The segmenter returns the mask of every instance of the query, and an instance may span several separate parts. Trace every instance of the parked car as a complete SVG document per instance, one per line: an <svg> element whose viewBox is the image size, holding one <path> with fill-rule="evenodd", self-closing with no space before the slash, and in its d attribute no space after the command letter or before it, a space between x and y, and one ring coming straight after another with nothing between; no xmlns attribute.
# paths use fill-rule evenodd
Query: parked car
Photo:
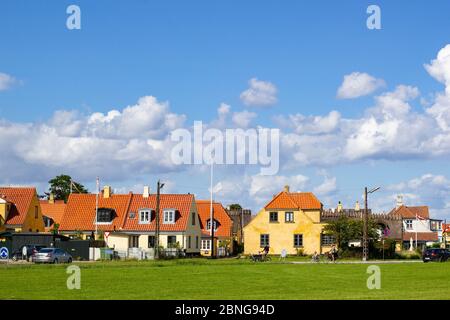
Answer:
<svg viewBox="0 0 450 320"><path fill-rule="evenodd" d="M38 252L40 250L46 246L42 245L28 244L30 245L25 245L21 246L19 250L15 251L12 255L12 260L15 261L22 260L23 258L23 247L26 247L27 249L27 257L28 259L32 259L32 256Z"/></svg>
<svg viewBox="0 0 450 320"><path fill-rule="evenodd" d="M58 248L43 248L37 253L33 256L33 262L38 263L55 263L53 264L62 263L71 263L73 259L71 255L63 250Z"/></svg>
<svg viewBox="0 0 450 320"><path fill-rule="evenodd" d="M422 258L424 262L435 261L444 262L448 260L450 256L450 251L445 249L435 248L431 248L425 250Z"/></svg>

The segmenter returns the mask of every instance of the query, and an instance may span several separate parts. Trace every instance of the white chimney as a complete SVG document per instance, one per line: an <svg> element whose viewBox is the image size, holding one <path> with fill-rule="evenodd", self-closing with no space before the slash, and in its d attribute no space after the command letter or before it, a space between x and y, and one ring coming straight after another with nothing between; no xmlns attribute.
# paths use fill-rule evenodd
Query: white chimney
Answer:
<svg viewBox="0 0 450 320"><path fill-rule="evenodd" d="M401 195L397 195L396 208L397 209L401 207L402 205L403 207L403 196Z"/></svg>
<svg viewBox="0 0 450 320"><path fill-rule="evenodd" d="M359 201L356 201L355 206L355 211L360 211L360 206Z"/></svg>
<svg viewBox="0 0 450 320"><path fill-rule="evenodd" d="M143 198L148 198L150 193L150 189L149 186L144 186L143 194Z"/></svg>

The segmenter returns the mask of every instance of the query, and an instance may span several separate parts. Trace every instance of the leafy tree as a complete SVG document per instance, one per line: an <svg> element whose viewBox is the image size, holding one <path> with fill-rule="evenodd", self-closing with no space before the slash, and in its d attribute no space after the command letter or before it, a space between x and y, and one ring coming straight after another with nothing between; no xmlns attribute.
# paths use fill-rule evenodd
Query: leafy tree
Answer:
<svg viewBox="0 0 450 320"><path fill-rule="evenodd" d="M230 204L229 206L230 210L241 210L242 208L240 204Z"/></svg>
<svg viewBox="0 0 450 320"><path fill-rule="evenodd" d="M59 226L61 226L57 223L54 223L54 224L51 230L50 231L52 234L57 235L59 232Z"/></svg>
<svg viewBox="0 0 450 320"><path fill-rule="evenodd" d="M52 192L55 200L64 200L66 203L72 186L72 193L87 193L88 191L82 184L72 181L72 178L68 175L61 175L57 176L49 181L50 186L47 195L48 197Z"/></svg>
<svg viewBox="0 0 450 320"><path fill-rule="evenodd" d="M364 225L362 220L358 219L351 219L344 215L341 215L338 219L328 222L324 228L324 233L332 235L336 240L338 247L343 249L348 247L349 241L357 239L362 239L363 235L363 229ZM369 239L378 239L377 225L373 220L369 218L368 223L368 235Z"/></svg>

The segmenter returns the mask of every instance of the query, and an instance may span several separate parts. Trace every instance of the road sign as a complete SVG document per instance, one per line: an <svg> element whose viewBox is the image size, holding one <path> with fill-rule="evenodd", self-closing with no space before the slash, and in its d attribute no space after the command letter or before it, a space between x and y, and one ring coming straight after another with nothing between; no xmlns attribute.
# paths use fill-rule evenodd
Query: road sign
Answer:
<svg viewBox="0 0 450 320"><path fill-rule="evenodd" d="M1 247L0 250L0 259L8 259L9 255L9 250L5 247Z"/></svg>
<svg viewBox="0 0 450 320"><path fill-rule="evenodd" d="M104 232L104 237L107 238L109 237L110 233L111 232Z"/></svg>

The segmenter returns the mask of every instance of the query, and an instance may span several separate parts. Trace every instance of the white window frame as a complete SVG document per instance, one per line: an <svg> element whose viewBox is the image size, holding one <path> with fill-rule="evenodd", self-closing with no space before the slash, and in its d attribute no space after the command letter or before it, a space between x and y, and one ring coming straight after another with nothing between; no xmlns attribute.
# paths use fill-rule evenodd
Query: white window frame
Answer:
<svg viewBox="0 0 450 320"><path fill-rule="evenodd" d="M408 219L406 220L405 221L405 229L408 230L413 230L413 221L412 219Z"/></svg>
<svg viewBox="0 0 450 320"><path fill-rule="evenodd" d="M139 212L139 217L138 215L139 222L137 223L142 224L150 224L151 220L152 209L146 208L144 209L140 209ZM147 214L147 219L142 219L142 217L143 213L145 218L145 214Z"/></svg>
<svg viewBox="0 0 450 320"><path fill-rule="evenodd" d="M211 250L211 240L207 240L203 239L201 241L201 250Z"/></svg>
<svg viewBox="0 0 450 320"><path fill-rule="evenodd" d="M208 220L207 221L206 230L208 230L208 232L211 228L211 219L210 219ZM218 226L217 220L214 219L214 231L217 231L217 224Z"/></svg>
<svg viewBox="0 0 450 320"><path fill-rule="evenodd" d="M290 211L286 212L285 213L285 221L286 223L290 223L294 222L294 212ZM290 219L287 218L290 217Z"/></svg>
<svg viewBox="0 0 450 320"><path fill-rule="evenodd" d="M166 224L175 224L176 209L165 209L163 212L163 223ZM170 218L170 214L172 214L172 219L168 219Z"/></svg>

